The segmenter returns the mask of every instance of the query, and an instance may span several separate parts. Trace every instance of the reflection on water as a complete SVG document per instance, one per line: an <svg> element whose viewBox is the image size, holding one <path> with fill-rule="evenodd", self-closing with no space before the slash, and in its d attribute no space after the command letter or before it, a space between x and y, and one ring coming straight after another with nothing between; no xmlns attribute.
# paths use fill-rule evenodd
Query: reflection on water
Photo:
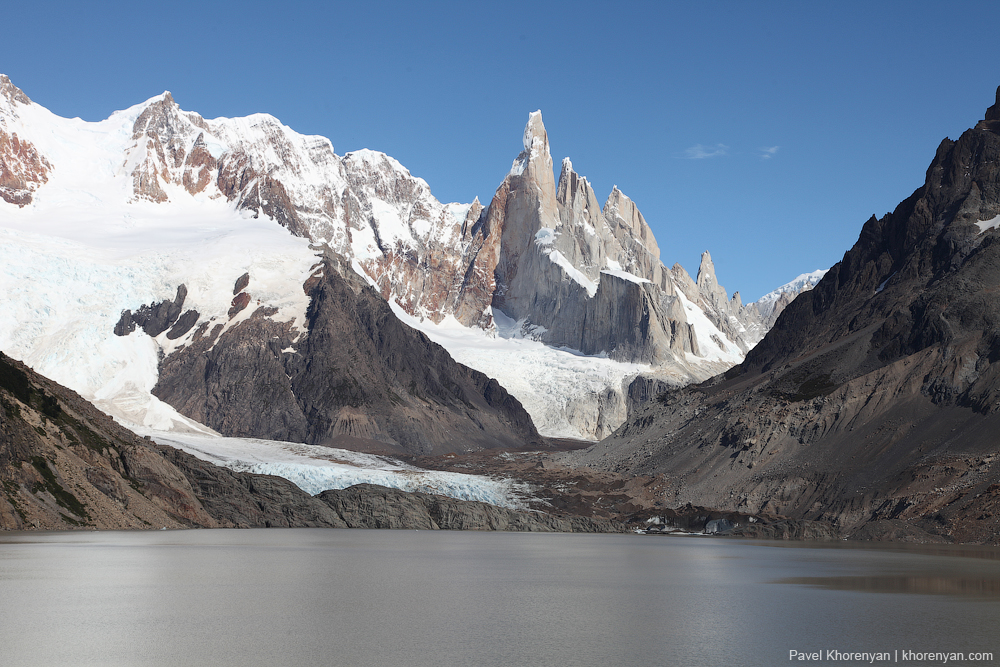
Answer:
<svg viewBox="0 0 1000 667"><path fill-rule="evenodd" d="M967 578L943 576L918 576L876 575L874 576L790 577L776 580L772 583L787 584L796 584L831 590L844 590L886 593L903 593L958 596L963 597L1000 598L1000 579Z"/></svg>
<svg viewBox="0 0 1000 667"><path fill-rule="evenodd" d="M790 541L747 541L749 543L777 548L826 550L835 549L901 553L929 556L939 556L951 558L963 558L1000 561L1000 547L987 545L951 544L933 544L855 541L823 542L801 542L789 540Z"/></svg>
<svg viewBox="0 0 1000 667"><path fill-rule="evenodd" d="M1000 548L990 546L964 545L843 542L824 545L820 543L775 543L769 545L803 550L821 549L828 553L842 552L854 571L832 576L792 576L775 579L769 583L798 585L828 590L951 596L963 598L1000 599ZM873 571L858 573L857 569Z"/></svg>

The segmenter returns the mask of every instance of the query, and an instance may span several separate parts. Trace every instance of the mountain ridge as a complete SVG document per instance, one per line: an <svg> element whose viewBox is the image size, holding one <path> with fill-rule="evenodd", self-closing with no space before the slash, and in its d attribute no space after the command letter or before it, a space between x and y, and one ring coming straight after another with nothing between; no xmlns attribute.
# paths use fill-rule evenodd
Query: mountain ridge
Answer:
<svg viewBox="0 0 1000 667"><path fill-rule="evenodd" d="M676 383L702 379L739 360L763 331L756 310L726 296L707 267L694 282L678 264L668 270L660 261L657 243L634 202L614 187L602 209L586 179L575 173L568 158L556 182L541 112L530 113L522 151L489 204L440 204L425 183L391 157L367 149L337 156L328 138L299 135L268 114L209 120L180 108L169 91L96 123L61 119L36 104L4 78L0 130L9 138L3 164L17 165L0 185L14 202L3 211L17 234L49 233L116 256L100 270L126 285L137 274L145 281L135 295L115 294L116 312L101 312L107 331L124 330L142 308L174 301L182 284L187 291L184 311L168 331L134 330L127 341L101 341L102 348L127 346L106 364L107 368L149 367L150 347L166 358L222 325L221 336L265 306L273 326L303 333L307 304L301 286L315 260L305 241L327 245L419 324L454 321L495 336L494 314L508 307L522 334L550 345L627 363L597 390L603 397L569 395L557 419L582 437L600 437L624 419L626 390L620 381L635 364L668 365L663 373ZM123 372L105 383L109 370L89 370L85 383L52 366L45 371L88 395L121 418L184 424L149 393L157 379L148 370L140 381ZM17 324L3 339L9 352L25 359L53 359L29 335L28 328L56 330L57 322L33 320ZM227 295L233 280L246 273L252 282L236 303ZM273 221L304 241L298 243L263 229ZM511 365L498 369L503 384L516 381L517 368ZM270 247L281 248L280 261L267 256ZM225 262L208 256L208 247L226 256ZM277 263L286 265L287 280L274 271ZM533 415L540 415L539 398L532 398ZM202 269L214 262L217 280ZM122 268L122 247L132 259Z"/></svg>
<svg viewBox="0 0 1000 667"><path fill-rule="evenodd" d="M667 481L669 501L680 504L692 500L722 509L778 513L795 519L828 521L846 535L918 540L996 542L1000 537L997 489L1000 471L995 435L1000 412L1000 312L993 296L1000 283L1000 244L994 222L1000 214L1000 142L994 104L982 121L955 140L943 139L926 173L925 183L887 215L866 221L856 243L816 285L793 301L743 363L703 384L660 394L659 399L641 409L611 437L574 458L579 463L634 473L659 474Z"/></svg>

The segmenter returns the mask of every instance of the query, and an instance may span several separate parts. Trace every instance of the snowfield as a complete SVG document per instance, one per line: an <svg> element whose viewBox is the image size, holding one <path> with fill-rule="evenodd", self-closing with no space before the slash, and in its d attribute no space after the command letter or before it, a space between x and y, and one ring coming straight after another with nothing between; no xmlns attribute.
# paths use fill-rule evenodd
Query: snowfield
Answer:
<svg viewBox="0 0 1000 667"><path fill-rule="evenodd" d="M250 307L231 321L226 316L232 297L232 283L246 271L255 277L247 290L251 297L280 308L274 319L303 323L307 302L301 286L317 260L304 239L295 238L269 220L247 220L221 206L209 216L204 209L190 215L158 216L154 205L136 205L128 212L133 232L124 234L114 227L58 215L12 217L6 209L0 233L0 292L6 296L0 315L0 349L50 378L74 390L122 422L163 429L199 429L196 424L150 395L157 378L158 357L185 342L185 337L171 342L163 333L154 340L138 329L124 338L112 333L123 310L174 298L179 283L189 288L183 309L193 308L230 328L250 315Z"/></svg>
<svg viewBox="0 0 1000 667"><path fill-rule="evenodd" d="M613 361L605 356L589 356L567 348L553 348L533 339L522 331L522 322L516 322L497 309L492 309L496 333L465 327L449 315L438 325L427 319L420 320L409 315L394 303L390 303L394 313L405 323L423 332L433 341L445 348L456 361L498 379L505 388L520 401L531 417L540 434L550 437L596 440L590 429L598 422L601 410L597 397L607 391L616 392L624 399L628 382L641 372L651 370L649 365Z"/></svg>

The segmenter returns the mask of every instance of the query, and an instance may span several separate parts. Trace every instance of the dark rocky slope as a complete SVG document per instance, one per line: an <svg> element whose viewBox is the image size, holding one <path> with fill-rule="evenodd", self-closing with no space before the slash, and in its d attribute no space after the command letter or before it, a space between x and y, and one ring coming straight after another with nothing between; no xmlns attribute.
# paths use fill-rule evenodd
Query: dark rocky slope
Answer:
<svg viewBox="0 0 1000 667"><path fill-rule="evenodd" d="M139 437L120 426L75 393L39 375L23 365L0 354L0 529L139 528L309 526L345 526L329 506L309 496L286 480L273 477L235 473Z"/></svg>
<svg viewBox="0 0 1000 667"><path fill-rule="evenodd" d="M234 472L140 437L123 428L73 392L37 374L22 364L0 354L0 530L209 528L228 527L348 527L536 531L611 532L623 530L622 524L604 519L515 511L480 503L364 485L311 497L284 478Z"/></svg>
<svg viewBox="0 0 1000 667"><path fill-rule="evenodd" d="M845 534L904 539L997 542L1000 538L1000 273L1000 229L989 225L1000 213L1000 89L997 103L987 111L986 119L954 141L943 140L928 170L925 184L888 215L865 223L858 241L816 286L793 301L742 365L699 386L664 393L609 438L578 457L581 462L608 469L663 475L669 501L831 522Z"/></svg>
<svg viewBox="0 0 1000 667"><path fill-rule="evenodd" d="M192 344L163 359L154 394L187 416L229 435L364 448L413 453L441 453L489 448L537 446L542 443L526 411L495 380L455 362L444 349L399 321L384 300L341 257L327 250L317 270L304 287L311 298L304 335L268 317L274 311L262 305L253 316L219 335L220 326L195 338Z"/></svg>

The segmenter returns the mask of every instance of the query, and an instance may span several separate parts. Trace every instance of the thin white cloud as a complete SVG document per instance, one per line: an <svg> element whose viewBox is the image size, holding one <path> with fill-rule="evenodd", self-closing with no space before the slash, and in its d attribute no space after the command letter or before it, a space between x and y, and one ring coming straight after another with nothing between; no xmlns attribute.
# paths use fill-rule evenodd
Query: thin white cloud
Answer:
<svg viewBox="0 0 1000 667"><path fill-rule="evenodd" d="M761 151L760 155L761 159L769 159L776 154L780 147L778 146L771 147L763 147L759 149Z"/></svg>
<svg viewBox="0 0 1000 667"><path fill-rule="evenodd" d="M706 146L701 144L697 144L689 148L684 151L683 157L687 159L702 159L726 155L729 147L721 142L712 146Z"/></svg>

